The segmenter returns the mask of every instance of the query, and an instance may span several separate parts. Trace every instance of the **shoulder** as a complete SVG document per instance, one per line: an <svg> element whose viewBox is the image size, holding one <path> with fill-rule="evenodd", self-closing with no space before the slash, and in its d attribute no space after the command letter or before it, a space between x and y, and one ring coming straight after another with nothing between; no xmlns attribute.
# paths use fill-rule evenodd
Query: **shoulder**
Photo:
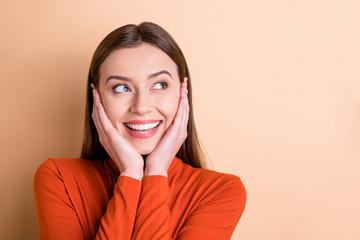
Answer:
<svg viewBox="0 0 360 240"><path fill-rule="evenodd" d="M238 176L231 174L223 173L211 170L205 169L194 168L187 164L183 164L182 171L184 175L188 175L188 179L192 179L193 184L204 192L205 201L227 201L239 206L239 208L244 208L245 206L247 196L245 187L242 181ZM186 172L187 174L184 174Z"/></svg>
<svg viewBox="0 0 360 240"><path fill-rule="evenodd" d="M98 175L103 166L102 161L98 160L89 160L78 158L48 158L39 166L34 176L34 187L45 184L49 185L66 181L68 179L74 179L83 178L87 176L91 176Z"/></svg>
<svg viewBox="0 0 360 240"><path fill-rule="evenodd" d="M39 201L46 201L46 199L62 199L58 201L68 201L68 199L72 199L72 205L81 202L81 199L90 198L100 200L108 197L112 190L114 184L114 180L107 168L103 160L90 160L78 158L48 158L38 168L34 176L33 183L35 198Z"/></svg>
<svg viewBox="0 0 360 240"><path fill-rule="evenodd" d="M48 158L39 166L38 171L48 170L56 170L54 169L65 171L75 171L90 170L90 171L99 167L103 165L101 160L90 160L79 158Z"/></svg>
<svg viewBox="0 0 360 240"><path fill-rule="evenodd" d="M37 186L44 182L51 180L62 180L62 178L54 159L48 158L42 163L41 164L37 169L34 176L34 185Z"/></svg>
<svg viewBox="0 0 360 240"><path fill-rule="evenodd" d="M96 168L96 165L100 164L99 163L99 161L89 160L78 158L49 158L42 162L41 164L38 168L36 172L35 176L44 173L52 173L56 175L59 174L59 171L80 171L83 169L87 169Z"/></svg>
<svg viewBox="0 0 360 240"><path fill-rule="evenodd" d="M242 181L238 176L231 174L218 172L216 171L204 169L200 169L198 170L200 173L201 179L204 179L204 181L213 186L220 195L226 196L226 194L228 194L235 197L239 199L245 199L246 197L246 191L244 185Z"/></svg>
<svg viewBox="0 0 360 240"><path fill-rule="evenodd" d="M236 189L240 192L245 192L245 188L241 180L238 176L231 174L226 173L222 173L217 171L206 169L195 168L187 164L183 163L182 174L186 173L188 175L196 176L196 180L199 184L210 185L220 190L225 190L229 188Z"/></svg>

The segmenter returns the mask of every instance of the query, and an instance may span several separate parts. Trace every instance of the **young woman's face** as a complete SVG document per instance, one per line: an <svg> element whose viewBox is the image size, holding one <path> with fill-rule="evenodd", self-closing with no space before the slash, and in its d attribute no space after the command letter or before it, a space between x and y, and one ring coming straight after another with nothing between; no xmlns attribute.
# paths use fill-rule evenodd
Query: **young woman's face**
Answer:
<svg viewBox="0 0 360 240"><path fill-rule="evenodd" d="M180 94L180 83L176 64L167 54L158 48L148 43L143 43L135 47L114 50L105 60L100 67L99 74L100 78L98 87L104 107L109 118L113 125L132 145L140 154L149 154L156 146L166 131L172 123L177 111Z"/></svg>

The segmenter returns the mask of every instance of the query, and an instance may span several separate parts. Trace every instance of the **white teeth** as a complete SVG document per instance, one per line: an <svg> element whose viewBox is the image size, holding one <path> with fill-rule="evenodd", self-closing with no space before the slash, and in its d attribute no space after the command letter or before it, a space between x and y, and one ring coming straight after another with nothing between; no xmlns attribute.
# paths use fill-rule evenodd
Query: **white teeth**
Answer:
<svg viewBox="0 0 360 240"><path fill-rule="evenodd" d="M145 124L127 124L125 125L132 129L137 130L148 130L154 128L160 124L160 121L157 122Z"/></svg>

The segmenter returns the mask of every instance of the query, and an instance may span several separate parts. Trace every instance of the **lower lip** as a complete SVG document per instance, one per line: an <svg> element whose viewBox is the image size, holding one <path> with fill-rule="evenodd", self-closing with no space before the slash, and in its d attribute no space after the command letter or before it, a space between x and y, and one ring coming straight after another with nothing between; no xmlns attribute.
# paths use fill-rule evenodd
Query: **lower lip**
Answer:
<svg viewBox="0 0 360 240"><path fill-rule="evenodd" d="M136 138L143 139L149 138L156 134L156 132L157 132L159 128L162 123L162 122L161 120L159 124L154 130L153 128L150 132L144 133L135 132L131 130L124 124L125 129L126 129L131 136Z"/></svg>

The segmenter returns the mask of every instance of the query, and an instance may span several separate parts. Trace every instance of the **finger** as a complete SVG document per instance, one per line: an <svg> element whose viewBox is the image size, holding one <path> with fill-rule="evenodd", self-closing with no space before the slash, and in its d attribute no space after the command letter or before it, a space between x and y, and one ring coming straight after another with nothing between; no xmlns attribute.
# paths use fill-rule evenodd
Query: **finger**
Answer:
<svg viewBox="0 0 360 240"><path fill-rule="evenodd" d="M92 118L94 122L95 126L97 126L98 122L98 117L95 98L95 92L93 88L92 92L93 94L93 99L92 114Z"/></svg>
<svg viewBox="0 0 360 240"><path fill-rule="evenodd" d="M97 111L100 123L102 128L107 135L111 134L111 131L114 131L114 128L111 122L106 113L100 98L100 95L98 91L96 89L95 91L96 103Z"/></svg>
<svg viewBox="0 0 360 240"><path fill-rule="evenodd" d="M111 135L111 131L110 133L106 130L104 129L104 125L108 125L107 124L107 119L110 123L110 124L112 128L112 125L106 114L100 98L99 93L95 88L93 91L94 98L93 111L93 117L94 123L98 132L99 138L100 141L101 139L101 143L104 148L109 155L111 157L112 157L116 156L114 150L108 145L112 143L109 140L109 135ZM105 120L105 124L104 123L104 115L106 116Z"/></svg>
<svg viewBox="0 0 360 240"><path fill-rule="evenodd" d="M187 82L187 78L185 77L183 84L182 82L179 106L179 115L181 118L181 126L183 126L186 121L188 113L188 108L189 110L188 103L188 99L187 94L188 96Z"/></svg>
<svg viewBox="0 0 360 240"><path fill-rule="evenodd" d="M187 127L189 118L189 114L190 108L188 98L188 91L186 88L186 95L184 99L184 117L181 125L182 125L183 132L184 130L187 136Z"/></svg>
<svg viewBox="0 0 360 240"><path fill-rule="evenodd" d="M183 103L185 102L187 93L186 82L183 82L181 85L180 92L180 96L179 103L178 107L177 116L181 116L180 117L183 115L184 111L185 104Z"/></svg>
<svg viewBox="0 0 360 240"><path fill-rule="evenodd" d="M185 108L184 99L182 98L179 103L178 111L177 112L175 118L171 127L172 127L172 130L177 136L180 132L181 134L181 129L183 124L184 118Z"/></svg>
<svg viewBox="0 0 360 240"><path fill-rule="evenodd" d="M188 89L186 89L186 94L184 99L185 103L185 107L186 119L188 119L190 107L189 103L188 94Z"/></svg>
<svg viewBox="0 0 360 240"><path fill-rule="evenodd" d="M180 96L178 109L176 117L180 123L178 124L182 125L184 114L186 110L187 93L186 82L183 82L181 86L180 92Z"/></svg>
<svg viewBox="0 0 360 240"><path fill-rule="evenodd" d="M187 91L187 82L183 82L181 85L180 94L180 98L182 98L186 97Z"/></svg>
<svg viewBox="0 0 360 240"><path fill-rule="evenodd" d="M93 91L94 95L94 99L95 103L101 103L101 98L100 94L97 89L94 89Z"/></svg>
<svg viewBox="0 0 360 240"><path fill-rule="evenodd" d="M100 138L100 135L104 134L104 131L100 123L99 115L98 113L98 109L96 105L95 96L95 90L93 90L93 94L94 100L93 104L92 117L96 128L98 132Z"/></svg>
<svg viewBox="0 0 360 240"><path fill-rule="evenodd" d="M181 87L181 93L180 100L184 100L185 108L185 114L188 109L188 94L187 81L188 81L187 77L185 77Z"/></svg>

